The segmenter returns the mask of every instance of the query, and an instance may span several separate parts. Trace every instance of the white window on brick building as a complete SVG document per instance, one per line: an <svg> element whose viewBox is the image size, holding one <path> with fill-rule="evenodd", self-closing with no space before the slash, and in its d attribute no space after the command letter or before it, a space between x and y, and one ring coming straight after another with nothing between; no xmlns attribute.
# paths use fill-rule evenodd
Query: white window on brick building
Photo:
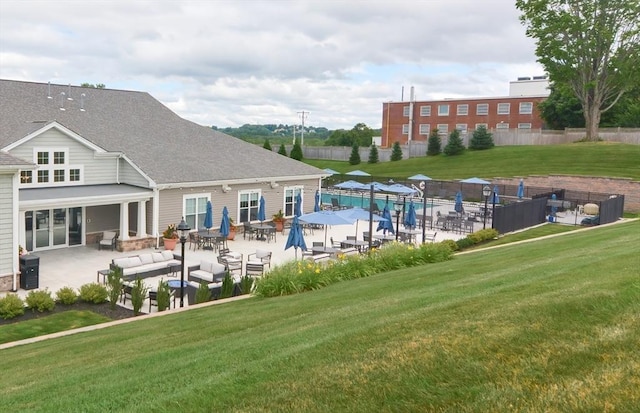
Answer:
<svg viewBox="0 0 640 413"><path fill-rule="evenodd" d="M457 107L457 115L468 115L468 109L469 105L467 104L458 104Z"/></svg>
<svg viewBox="0 0 640 413"><path fill-rule="evenodd" d="M402 127L402 134L407 135L408 135L409 131L409 124L403 124Z"/></svg>
<svg viewBox="0 0 640 413"><path fill-rule="evenodd" d="M448 124L438 124L437 126L438 134L441 135L447 135L448 133Z"/></svg>
<svg viewBox="0 0 640 413"><path fill-rule="evenodd" d="M420 109L420 116L431 116L431 106L429 105L425 105L427 106L421 106Z"/></svg>
<svg viewBox="0 0 640 413"><path fill-rule="evenodd" d="M448 116L449 114L449 105L447 104L441 104L439 105L438 106L438 116Z"/></svg>
<svg viewBox="0 0 640 413"><path fill-rule="evenodd" d="M410 111L410 107L408 106L404 106L403 109L403 116L405 117L409 117L410 112L408 111Z"/></svg>
<svg viewBox="0 0 640 413"><path fill-rule="evenodd" d="M533 103L531 102L521 102L519 105L519 113L522 114L532 114Z"/></svg>
<svg viewBox="0 0 640 413"><path fill-rule="evenodd" d="M510 113L510 103L498 103L497 112L497 114L501 115L505 115Z"/></svg>
<svg viewBox="0 0 640 413"><path fill-rule="evenodd" d="M467 134L467 124L456 124L456 128L462 136L463 135Z"/></svg>
<svg viewBox="0 0 640 413"><path fill-rule="evenodd" d="M475 127L476 130L480 128L481 127L485 127L483 128L488 129L488 124L486 123L477 123L476 122Z"/></svg>
<svg viewBox="0 0 640 413"><path fill-rule="evenodd" d="M488 115L489 113L489 105L486 103L482 103L484 104L477 104L476 110L476 114L479 115Z"/></svg>
<svg viewBox="0 0 640 413"><path fill-rule="evenodd" d="M419 127L419 134L422 135L429 135L430 131L430 124L420 124Z"/></svg>
<svg viewBox="0 0 640 413"><path fill-rule="evenodd" d="M500 129L504 130L505 129L509 129L509 124L507 123L501 122L496 124L496 129Z"/></svg>
<svg viewBox="0 0 640 413"><path fill-rule="evenodd" d="M530 129L532 128L532 124L530 123L518 123L518 129Z"/></svg>

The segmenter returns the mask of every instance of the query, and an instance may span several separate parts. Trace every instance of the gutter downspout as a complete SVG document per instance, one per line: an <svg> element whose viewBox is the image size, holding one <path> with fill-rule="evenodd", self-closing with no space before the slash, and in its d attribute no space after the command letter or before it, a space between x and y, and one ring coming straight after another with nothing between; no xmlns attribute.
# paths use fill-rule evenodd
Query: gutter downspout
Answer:
<svg viewBox="0 0 640 413"><path fill-rule="evenodd" d="M19 254L18 250L19 236L19 172L15 172L13 178L13 185L12 190L13 194L12 207L12 230L13 230L11 254L12 254L12 290L13 292L17 291L17 276L19 268Z"/></svg>
<svg viewBox="0 0 640 413"><path fill-rule="evenodd" d="M408 139L407 145L408 147L408 152L407 159L411 157L411 146L413 130L414 116L414 86L411 86L410 92L409 111Z"/></svg>
<svg viewBox="0 0 640 413"><path fill-rule="evenodd" d="M159 191L157 187L153 187L153 194L152 203L153 207L152 222L152 236L156 238L156 248L159 248L159 234L158 230L159 224Z"/></svg>

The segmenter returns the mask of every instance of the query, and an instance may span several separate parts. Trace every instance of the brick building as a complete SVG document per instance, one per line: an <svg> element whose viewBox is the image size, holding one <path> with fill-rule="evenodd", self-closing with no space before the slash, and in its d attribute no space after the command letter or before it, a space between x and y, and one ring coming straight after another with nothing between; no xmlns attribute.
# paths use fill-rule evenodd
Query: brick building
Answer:
<svg viewBox="0 0 640 413"><path fill-rule="evenodd" d="M482 124L489 130L512 129L541 129L544 125L536 106L548 96L548 80L543 75L532 78L520 78L514 82L510 82L510 95L502 97L469 98L417 101L413 100L413 89L409 101L391 102L383 103L381 147L389 147L397 141L404 145L409 141L427 141L430 131L437 128L440 134L445 136L455 129L459 130L462 136L472 132Z"/></svg>

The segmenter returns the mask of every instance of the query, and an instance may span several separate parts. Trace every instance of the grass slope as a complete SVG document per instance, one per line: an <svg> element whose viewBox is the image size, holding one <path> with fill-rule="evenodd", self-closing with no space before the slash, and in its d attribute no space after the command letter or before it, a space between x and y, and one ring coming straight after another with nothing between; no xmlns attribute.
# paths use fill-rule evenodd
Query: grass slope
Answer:
<svg viewBox="0 0 640 413"><path fill-rule="evenodd" d="M640 339L640 260L636 249L640 242L640 224L636 222L572 233L557 238L463 255L449 262L408 269L338 284L310 293L271 299L253 299L162 317L5 350L1 354L0 404L3 411L126 411L131 412L252 411L366 412L377 411L495 411L633 411L640 403L640 353L636 350Z"/></svg>
<svg viewBox="0 0 640 413"><path fill-rule="evenodd" d="M600 142L596 143L580 143L557 145L533 146L502 146L482 151L465 151L462 155L450 157L443 155L408 159L396 162L387 162L376 164L367 164L365 158L361 164L354 166L346 162L322 160L304 160L309 164L322 168L331 168L343 173L356 169L361 169L375 176L406 178L417 173L423 173L435 179L460 179L476 176L486 178L537 175L562 174L593 176L624 177L640 180L640 146L636 145Z"/></svg>

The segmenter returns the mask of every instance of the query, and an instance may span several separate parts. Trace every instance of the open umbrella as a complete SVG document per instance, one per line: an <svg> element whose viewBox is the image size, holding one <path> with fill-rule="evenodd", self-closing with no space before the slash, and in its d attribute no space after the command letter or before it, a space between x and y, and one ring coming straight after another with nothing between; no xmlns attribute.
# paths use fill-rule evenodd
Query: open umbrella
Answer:
<svg viewBox="0 0 640 413"><path fill-rule="evenodd" d="M295 200L294 209L294 215L300 217L302 214L301 210L302 198L300 193L299 192L296 196Z"/></svg>
<svg viewBox="0 0 640 413"><path fill-rule="evenodd" d="M205 218L204 221L204 226L208 231L212 226L213 228L213 220L212 205L211 201L207 201Z"/></svg>
<svg viewBox="0 0 640 413"><path fill-rule="evenodd" d="M349 190L365 190L369 189L369 186L358 182L353 180L348 180L334 185L335 188Z"/></svg>
<svg viewBox="0 0 640 413"><path fill-rule="evenodd" d="M458 191L456 195L454 208L456 212L461 213L464 211L463 204L462 192L460 191Z"/></svg>
<svg viewBox="0 0 640 413"><path fill-rule="evenodd" d="M357 220L348 218L338 214L333 211L321 211L305 214L300 216L299 220L306 223L318 225L323 225L325 228L325 244L326 246L327 232L327 227L330 225L349 225L353 224Z"/></svg>
<svg viewBox="0 0 640 413"><path fill-rule="evenodd" d="M266 219L265 212L265 201L263 196L260 197L259 204L258 215L257 217L261 222L265 220Z"/></svg>
<svg viewBox="0 0 640 413"><path fill-rule="evenodd" d="M415 180L420 181L431 180L433 179L429 177L422 174L417 174L407 178L410 180Z"/></svg>
<svg viewBox="0 0 640 413"><path fill-rule="evenodd" d="M316 190L315 196L314 207L314 212L316 212L320 211L320 195L319 190Z"/></svg>
<svg viewBox="0 0 640 413"><path fill-rule="evenodd" d="M223 209L222 214L222 218L220 226L220 233L226 240L226 238L229 234L230 230L230 222L228 214L228 210L226 206Z"/></svg>
<svg viewBox="0 0 640 413"><path fill-rule="evenodd" d="M517 192L517 196L520 200L521 199L524 197L524 184L523 179L520 179L520 180Z"/></svg>
<svg viewBox="0 0 640 413"><path fill-rule="evenodd" d="M415 229L416 225L416 215L415 206L413 201L411 201L409 205L408 210L405 216L404 223L405 227L413 229Z"/></svg>
<svg viewBox="0 0 640 413"><path fill-rule="evenodd" d="M323 168L323 171L329 174L336 175L336 174L340 174L340 173L334 170L329 168L325 168L324 170Z"/></svg>
<svg viewBox="0 0 640 413"><path fill-rule="evenodd" d="M356 238L358 233L358 226L359 220L364 220L369 221L370 219L373 221L383 221L387 219L377 214L372 214L368 211L358 207L353 208L346 209L344 210L336 211L336 214L344 216L352 220L356 220Z"/></svg>
<svg viewBox="0 0 640 413"><path fill-rule="evenodd" d="M395 234L395 233L391 216L389 209L388 203L386 203L382 213L382 217L386 219L384 221L380 221L376 230L377 231L378 231L382 230L385 235L387 231L391 233L391 234Z"/></svg>
<svg viewBox="0 0 640 413"><path fill-rule="evenodd" d="M297 249L299 248L304 251L307 250L306 244L303 236L303 232L297 216L294 216L291 227L285 247L285 251L289 248L294 247L295 251L295 257L297 261Z"/></svg>
<svg viewBox="0 0 640 413"><path fill-rule="evenodd" d="M474 178L469 178L459 181L462 183L478 184L487 185L491 183L489 182L484 180L476 177L472 177Z"/></svg>
<svg viewBox="0 0 640 413"><path fill-rule="evenodd" d="M370 176L370 174L360 170L355 170L353 171L347 172L346 175L359 176Z"/></svg>

